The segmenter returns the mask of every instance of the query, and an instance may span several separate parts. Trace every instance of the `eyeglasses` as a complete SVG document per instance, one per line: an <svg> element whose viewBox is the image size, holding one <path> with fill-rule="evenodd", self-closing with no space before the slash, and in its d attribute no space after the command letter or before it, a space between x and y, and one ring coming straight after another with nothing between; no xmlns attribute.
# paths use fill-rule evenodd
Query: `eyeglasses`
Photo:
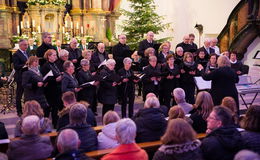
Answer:
<svg viewBox="0 0 260 160"><path fill-rule="evenodd" d="M217 118L209 116L208 119L211 120L219 120Z"/></svg>

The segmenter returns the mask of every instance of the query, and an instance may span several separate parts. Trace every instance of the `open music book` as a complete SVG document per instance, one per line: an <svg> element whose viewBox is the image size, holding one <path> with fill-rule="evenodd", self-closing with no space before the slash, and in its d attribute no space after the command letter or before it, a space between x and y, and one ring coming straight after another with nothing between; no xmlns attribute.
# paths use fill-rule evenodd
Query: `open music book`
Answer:
<svg viewBox="0 0 260 160"><path fill-rule="evenodd" d="M52 70L51 70L43 77L43 81L44 81L49 77L54 76Z"/></svg>
<svg viewBox="0 0 260 160"><path fill-rule="evenodd" d="M211 89L211 81L205 81L201 76L199 77L194 77L195 82L198 89L199 90L204 90Z"/></svg>

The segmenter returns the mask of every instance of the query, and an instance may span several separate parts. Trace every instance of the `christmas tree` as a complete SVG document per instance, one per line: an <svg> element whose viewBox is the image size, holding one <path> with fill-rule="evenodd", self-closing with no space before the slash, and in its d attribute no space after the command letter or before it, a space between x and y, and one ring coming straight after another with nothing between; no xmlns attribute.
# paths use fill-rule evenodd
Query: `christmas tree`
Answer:
<svg viewBox="0 0 260 160"><path fill-rule="evenodd" d="M128 0L130 3L130 7L133 11L122 10L122 12L127 18L128 16L128 20L123 21L123 25L122 26L123 30L126 34L128 41L127 39L129 46L133 49L137 49L138 45L141 40L143 40L144 36L148 31L152 31L156 34L157 34L165 29L169 27L169 23L165 24L161 22L164 18L156 13L155 12L156 7L154 3L154 0ZM165 39L158 40L161 41L165 40L168 38L163 38Z"/></svg>

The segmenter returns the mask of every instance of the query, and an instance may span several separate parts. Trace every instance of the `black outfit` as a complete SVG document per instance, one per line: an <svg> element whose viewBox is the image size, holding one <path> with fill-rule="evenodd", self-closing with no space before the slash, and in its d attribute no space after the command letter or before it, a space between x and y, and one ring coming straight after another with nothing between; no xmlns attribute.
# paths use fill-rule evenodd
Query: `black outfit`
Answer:
<svg viewBox="0 0 260 160"><path fill-rule="evenodd" d="M83 89L78 92L78 101L83 100L83 101L87 101L90 105L93 112L96 112L97 102L97 97L96 93L97 87L94 85L87 85L83 87ZM81 69L76 76L79 83L79 85L89 82L93 81L95 80L95 76L92 75L90 71L85 71L82 69Z"/></svg>
<svg viewBox="0 0 260 160"><path fill-rule="evenodd" d="M162 52L162 51L158 54L157 61L160 65L161 64L166 63L166 57L169 53L165 54L167 55L165 56L164 55Z"/></svg>
<svg viewBox="0 0 260 160"><path fill-rule="evenodd" d="M197 51L198 48L196 43L192 43L190 44L191 46L191 50L190 50L192 53Z"/></svg>
<svg viewBox="0 0 260 160"><path fill-rule="evenodd" d="M160 100L160 104L163 105L167 106L169 108L171 107L171 103L172 95L171 96L172 91L176 88L179 87L179 78L176 78L177 75L180 75L180 70L178 66L174 64L174 67L171 69L167 63L163 65L161 70L162 74L162 78L160 88L160 97L159 95ZM174 78L172 79L167 79L167 76L174 76Z"/></svg>
<svg viewBox="0 0 260 160"><path fill-rule="evenodd" d="M226 126L225 127L221 127L212 131L210 134L205 137L202 141L201 149L203 154L204 159L209 160L233 160L234 157L236 153L240 151L244 146L244 142L242 141L242 137L240 133L235 126Z"/></svg>
<svg viewBox="0 0 260 160"><path fill-rule="evenodd" d="M114 110L114 105L116 104L117 100L117 90L116 86L112 86L113 82L118 82L117 76L114 70L110 70L105 66L99 73L103 80L101 82L100 80L100 85L98 91L98 98L99 102L103 104L102 115L104 116L105 113L110 110Z"/></svg>
<svg viewBox="0 0 260 160"><path fill-rule="evenodd" d="M3 139L8 139L8 134L6 130L5 125L4 123L0 122L0 140Z"/></svg>
<svg viewBox="0 0 260 160"><path fill-rule="evenodd" d="M87 157L86 154L79 152L81 151L75 150L71 150L66 152L58 154L55 158L55 160L76 160L74 159L79 160L92 160L92 158Z"/></svg>
<svg viewBox="0 0 260 160"><path fill-rule="evenodd" d="M141 55L139 56L144 57L144 52L146 49L152 47L150 48L155 48L155 41L152 41L152 43L149 43L147 40L147 39L144 40L139 43L138 51L138 55Z"/></svg>
<svg viewBox="0 0 260 160"><path fill-rule="evenodd" d="M60 71L60 72L64 72L64 70L63 65L65 61L61 60L63 59L58 59L55 63L58 68Z"/></svg>
<svg viewBox="0 0 260 160"><path fill-rule="evenodd" d="M198 64L200 64L204 67L202 68L206 68L208 63L208 60L205 58L201 59L203 58L199 58L199 56L197 56L195 62Z"/></svg>
<svg viewBox="0 0 260 160"><path fill-rule="evenodd" d="M210 47L209 47L207 50L204 46L200 48L199 47L198 52L200 51L204 51L205 55L205 59L209 60L207 59L209 59L209 55L212 53L215 53L215 50L214 49Z"/></svg>
<svg viewBox="0 0 260 160"><path fill-rule="evenodd" d="M136 140L137 143L145 142L156 141L160 139L160 138L164 133L167 126L167 122L165 119L165 117L161 110L158 108L143 108L145 109L140 109L133 118L134 121L137 127L137 131Z"/></svg>
<svg viewBox="0 0 260 160"><path fill-rule="evenodd" d="M207 124L206 120L203 119L202 114L201 114L199 109L202 107L199 106L197 110L191 114L190 119L193 121L192 126L194 130L198 133L205 133L207 129Z"/></svg>
<svg viewBox="0 0 260 160"><path fill-rule="evenodd" d="M16 107L17 113L18 115L22 115L22 108L21 101L23 94L24 90L22 86L22 72L24 71L23 68L25 66L27 59L28 61L29 55L28 53L22 53L21 50L17 50L13 55L12 57L14 69L15 69L14 79L16 83L17 86L16 91Z"/></svg>
<svg viewBox="0 0 260 160"><path fill-rule="evenodd" d="M134 75L133 71L130 69L131 70L126 70L123 68L122 68L118 71L119 77L120 75L122 79L126 78L129 80L126 82L122 82L120 86L119 87L119 95L123 96L122 97L122 106L121 104L122 117L126 118L126 113L127 103L128 105L128 116L130 119L133 115L134 107L133 109L134 104L135 94L135 85L133 80L136 78Z"/></svg>
<svg viewBox="0 0 260 160"><path fill-rule="evenodd" d="M38 73L29 69L28 70L28 71L23 72L22 77L22 85L24 89L24 98L25 102L28 101L32 100L36 100L41 106L43 109L45 118L46 117L48 117L49 113L49 106L45 97L44 92L44 86L40 87L38 87L38 82L43 82L43 78L40 72Z"/></svg>
<svg viewBox="0 0 260 160"><path fill-rule="evenodd" d="M198 140L194 140L192 141L180 144L163 144L154 155L153 160L203 160L202 153L200 148L201 142Z"/></svg>
<svg viewBox="0 0 260 160"><path fill-rule="evenodd" d="M59 69L55 63L47 62L41 67L41 72L43 76L43 77L51 70L54 76L49 77L44 81L49 83L47 85L44 89L44 93L45 95L51 110L52 119L52 123L54 127L56 127L58 118L57 113L58 115L58 110L61 110L63 107L63 103L61 99L62 96L61 91L61 81L59 82L56 81L56 78L62 75Z"/></svg>
<svg viewBox="0 0 260 160"><path fill-rule="evenodd" d="M236 63L231 63L231 67L235 72L236 73L239 71L242 73L237 75L241 75L244 74L243 71L243 66L242 62L237 60Z"/></svg>
<svg viewBox="0 0 260 160"><path fill-rule="evenodd" d="M73 49L70 47L66 48L66 49L69 53L69 58L67 58L71 61L75 59L78 61L76 63L72 63L76 66L74 67L77 68L80 66L80 58L82 53L80 49L78 48Z"/></svg>
<svg viewBox="0 0 260 160"><path fill-rule="evenodd" d="M183 57L185 56L180 56L176 54L175 57L175 62L174 63L179 66L182 65L183 61Z"/></svg>
<svg viewBox="0 0 260 160"><path fill-rule="evenodd" d="M78 82L76 78L72 75L70 75L66 72L64 72L61 84L61 89L62 93L64 93L68 91L71 91L75 93L75 88L79 87L78 86Z"/></svg>
<svg viewBox="0 0 260 160"><path fill-rule="evenodd" d="M211 62L208 62L206 67L205 71L207 74L210 70L210 72L218 68L217 65L217 64L214 66L209 63Z"/></svg>
<svg viewBox="0 0 260 160"><path fill-rule="evenodd" d="M157 78L161 77L161 67L158 65L157 65L154 67L150 66L152 65L147 65L149 66L145 67L143 73L145 74L142 79L143 85L143 100L145 101L146 98L145 98L147 94L151 92L158 96L159 94L159 88L160 82L156 80L154 81L151 80L152 77L156 77Z"/></svg>
<svg viewBox="0 0 260 160"><path fill-rule="evenodd" d="M102 60L107 60L108 58L108 53L104 51L104 53L101 53L97 50L98 51L94 52L91 58L90 63L94 66L95 70L97 70L99 65L104 61Z"/></svg>
<svg viewBox="0 0 260 160"><path fill-rule="evenodd" d="M45 52L49 49L53 49L56 50L55 47L50 44L47 44L43 42L41 45L41 46L38 47L36 51L36 55L39 59L39 63L41 67L46 61L43 57L44 57Z"/></svg>
<svg viewBox="0 0 260 160"><path fill-rule="evenodd" d="M33 45L32 47L32 49L29 45L26 51L28 53L31 55L35 55L36 53L37 45Z"/></svg>
<svg viewBox="0 0 260 160"><path fill-rule="evenodd" d="M239 110L238 93L236 88L235 83L238 83L239 79L237 74L229 67L219 67L218 69L214 70L208 74L206 73L202 75L203 79L206 80L212 80L211 88L210 92L214 103L214 105L220 105L223 98L227 96L230 96L234 98L237 104L238 112Z"/></svg>
<svg viewBox="0 0 260 160"><path fill-rule="evenodd" d="M119 43L115 45L112 49L112 51L113 57L116 62L115 70L117 71L122 68L123 68L124 64L123 66L123 62L124 58L129 57L131 57L132 51L131 51L129 46L125 44L121 44L119 41Z"/></svg>
<svg viewBox="0 0 260 160"><path fill-rule="evenodd" d="M81 142L79 149L82 152L88 152L93 151L98 149L97 133L96 132L90 125L86 124L78 124L74 125L70 124L65 127L61 129L71 129L75 130L78 134L79 138Z"/></svg>
<svg viewBox="0 0 260 160"><path fill-rule="evenodd" d="M260 133L258 132L247 131L243 131L241 134L245 144L245 148L253 151L259 154L260 154L260 140L259 142L260 137Z"/></svg>
<svg viewBox="0 0 260 160"><path fill-rule="evenodd" d="M149 57L143 56L145 57L142 57L140 61L140 65L138 66L140 66L140 70L143 71L145 67L149 65Z"/></svg>
<svg viewBox="0 0 260 160"><path fill-rule="evenodd" d="M185 98L187 103L194 104L195 102L194 96L195 94L195 85L194 76L196 76L189 73L189 72L193 71L197 72L197 64L195 62L191 63L183 62L181 68L186 72L181 74L180 85L181 87L185 92L186 97Z"/></svg>
<svg viewBox="0 0 260 160"><path fill-rule="evenodd" d="M183 42L182 42L178 44L177 43L176 49L178 47L182 47L183 51L183 53L187 52L191 52L192 47L188 42L187 44Z"/></svg>

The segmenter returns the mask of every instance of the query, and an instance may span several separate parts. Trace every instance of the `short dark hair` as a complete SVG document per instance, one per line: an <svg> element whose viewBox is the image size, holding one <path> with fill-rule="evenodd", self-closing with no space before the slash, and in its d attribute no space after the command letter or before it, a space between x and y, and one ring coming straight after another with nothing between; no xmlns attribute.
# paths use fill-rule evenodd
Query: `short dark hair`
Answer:
<svg viewBox="0 0 260 160"><path fill-rule="evenodd" d="M212 112L215 112L216 116L216 118L222 122L222 126L227 126L233 124L234 124L232 116L232 111L228 108L221 106L216 106L214 107Z"/></svg>
<svg viewBox="0 0 260 160"><path fill-rule="evenodd" d="M70 61L68 60L64 62L63 67L64 71L65 71L69 68L71 64L74 64Z"/></svg>
<svg viewBox="0 0 260 160"><path fill-rule="evenodd" d="M173 54L169 54L166 56L166 60L167 62L170 58L174 58L175 59L174 55Z"/></svg>
<svg viewBox="0 0 260 160"><path fill-rule="evenodd" d="M252 131L255 132L260 132L260 105L251 105L247 111L244 119L242 123L242 127L246 130Z"/></svg>
<svg viewBox="0 0 260 160"><path fill-rule="evenodd" d="M72 104L76 102L76 100L75 93L71 91L66 91L68 92L63 93L62 97L62 101L68 103L68 104Z"/></svg>
<svg viewBox="0 0 260 160"><path fill-rule="evenodd" d="M191 34L190 32L189 37L194 37L195 39L195 36L192 32Z"/></svg>

